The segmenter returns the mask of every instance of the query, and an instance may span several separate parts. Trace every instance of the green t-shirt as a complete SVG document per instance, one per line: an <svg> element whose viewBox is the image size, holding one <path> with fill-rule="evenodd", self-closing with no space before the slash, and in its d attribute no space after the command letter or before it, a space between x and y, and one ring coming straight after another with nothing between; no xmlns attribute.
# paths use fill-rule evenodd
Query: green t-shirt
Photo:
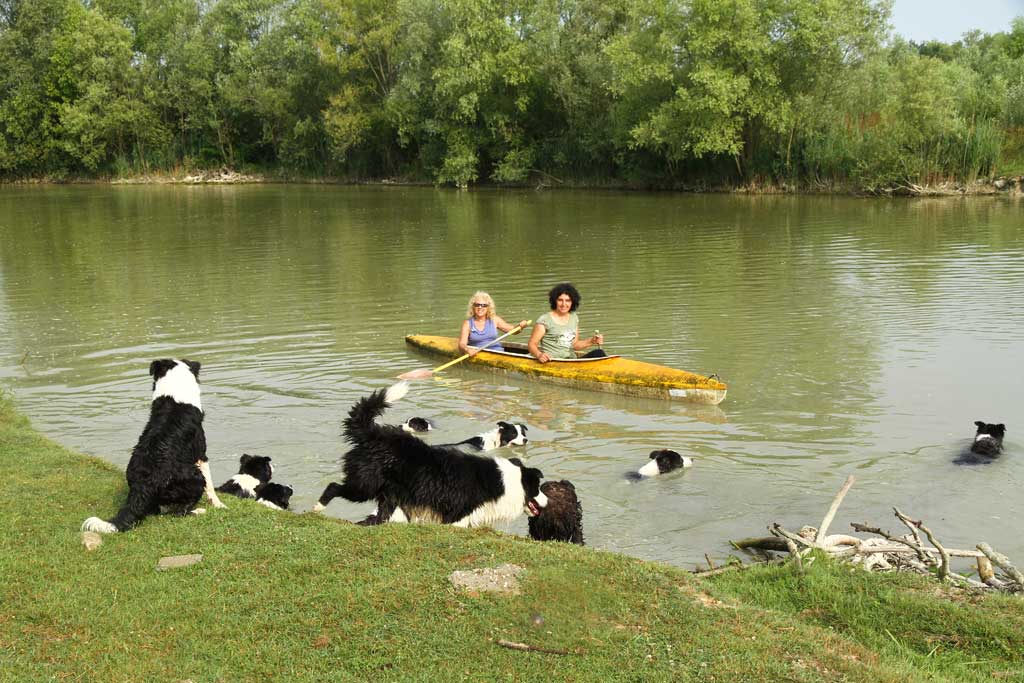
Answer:
<svg viewBox="0 0 1024 683"><path fill-rule="evenodd" d="M572 346L576 339L576 334L578 327L578 315L574 312L569 314L569 318L567 324L560 324L553 317L551 313L547 311L537 319L537 323L544 325L546 332L539 345L539 349L553 358L561 359L574 358L575 354Z"/></svg>

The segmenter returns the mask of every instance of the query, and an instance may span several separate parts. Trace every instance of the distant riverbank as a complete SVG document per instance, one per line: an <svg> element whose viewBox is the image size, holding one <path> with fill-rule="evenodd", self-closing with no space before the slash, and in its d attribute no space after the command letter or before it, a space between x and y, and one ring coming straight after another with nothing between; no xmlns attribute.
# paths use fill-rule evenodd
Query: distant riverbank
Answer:
<svg viewBox="0 0 1024 683"><path fill-rule="evenodd" d="M909 184L882 188L867 188L823 182L818 183L771 181L755 181L744 184L719 184L699 182L661 184L653 182L635 183L613 181L560 179L546 174L537 174L527 182L499 184L475 184L473 189L583 189L637 191L663 191L691 193L783 194L878 196L975 196L1016 195L1024 192L1024 175L1009 175L963 183L951 181L928 184ZM45 176L7 181L7 184L28 185L108 184L113 185L227 185L283 183L337 185L408 186L433 186L429 180L402 178L353 178L303 175L276 171L240 171L223 169L162 172L122 177L53 177Z"/></svg>

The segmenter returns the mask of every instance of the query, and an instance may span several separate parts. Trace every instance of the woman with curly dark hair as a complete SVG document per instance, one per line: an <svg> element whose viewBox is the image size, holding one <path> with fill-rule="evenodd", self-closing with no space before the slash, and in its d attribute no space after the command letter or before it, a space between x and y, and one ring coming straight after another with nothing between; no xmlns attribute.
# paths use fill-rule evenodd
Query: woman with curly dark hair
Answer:
<svg viewBox="0 0 1024 683"><path fill-rule="evenodd" d="M586 339L579 339L578 331L579 323L576 312L581 300L580 294L570 282L556 284L549 292L548 297L551 310L539 317L534 325L528 347L531 354L541 363L545 363L552 359L561 359L576 358L576 352L603 343L603 335L598 333ZM597 349L588 353L585 357L598 357L607 355L603 350Z"/></svg>

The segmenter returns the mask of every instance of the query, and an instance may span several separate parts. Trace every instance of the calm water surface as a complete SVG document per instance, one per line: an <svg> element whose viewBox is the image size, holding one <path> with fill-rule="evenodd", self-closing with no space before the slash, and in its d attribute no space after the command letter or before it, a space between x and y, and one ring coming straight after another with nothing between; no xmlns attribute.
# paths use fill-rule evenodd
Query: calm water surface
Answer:
<svg viewBox="0 0 1024 683"><path fill-rule="evenodd" d="M1019 199L892 200L571 192L458 192L432 189L264 186L256 187L0 188L0 380L39 429L63 444L124 466L148 413L150 360L170 356L201 360L209 455L217 483L232 474L243 451L273 456L277 480L294 485L294 508L307 511L340 467L340 418L354 400L408 370L440 364L404 347L405 333L456 334L470 295L478 288L492 292L505 319L534 318L547 309L546 290L556 281L573 280L582 292L581 332L603 331L608 349L636 358L723 377L731 389L719 407L695 407L577 391L508 379L461 367L420 383L385 417L395 423L417 414L436 421L435 443L463 438L510 418L528 423L532 442L517 453L549 477L573 480L584 504L586 540L596 547L685 566L730 554L728 539L763 534L770 523L817 525L847 474L858 477L831 529L841 533L852 520L900 530L890 507L924 519L949 547L972 547L981 540L1024 562L1020 520L1024 512L1024 386L1019 377L1020 340L1024 334L1024 223ZM1007 423L1007 454L992 466L960 467L951 461L970 444L975 419ZM649 450L668 447L693 456L697 466L680 474L633 484L623 475L645 463ZM373 507L335 501L331 515L358 520ZM525 534L525 519L504 530Z"/></svg>

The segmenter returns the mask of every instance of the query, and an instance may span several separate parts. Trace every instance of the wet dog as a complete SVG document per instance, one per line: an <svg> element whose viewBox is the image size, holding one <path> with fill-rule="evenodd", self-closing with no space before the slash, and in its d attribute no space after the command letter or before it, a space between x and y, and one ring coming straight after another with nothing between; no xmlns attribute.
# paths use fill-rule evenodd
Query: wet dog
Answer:
<svg viewBox="0 0 1024 683"><path fill-rule="evenodd" d="M471 452L481 452L493 450L501 447L515 445L525 445L528 441L526 434L528 427L524 424L499 421L496 428L455 443L437 445L438 447L455 448ZM401 511L381 502L376 510L357 524L365 526L370 526L385 523L389 521L400 522L408 521ZM400 427L407 432L412 430L405 428L408 422Z"/></svg>
<svg viewBox="0 0 1024 683"><path fill-rule="evenodd" d="M329 483L313 510L321 510L337 495L354 502L376 501L382 517L390 510L399 510L408 521L429 521L466 527L487 526L514 519L525 512L528 516L536 516L546 504L546 497L540 490L542 471L526 466L517 458L484 457L462 452L459 448L430 445L396 426L375 424L375 418L408 391L408 385L403 382L359 400L353 406L344 422L345 439L353 446L344 456L343 481Z"/></svg>
<svg viewBox="0 0 1024 683"><path fill-rule="evenodd" d="M527 519L530 538L542 541L561 541L580 545L584 545L582 522L583 512L573 484L565 480L560 481L548 481L542 484L541 490L547 498L547 504L538 515Z"/></svg>
<svg viewBox="0 0 1024 683"><path fill-rule="evenodd" d="M983 464L991 462L1003 452L1003 439L1006 431L1004 423L992 424L981 421L975 421L976 433L968 453L965 453L954 461L958 464Z"/></svg>
<svg viewBox="0 0 1024 683"><path fill-rule="evenodd" d="M1001 423L997 424L991 424L976 420L975 424L977 428L973 443L970 450L974 453L989 457L996 457L1003 451L1003 440L1005 433L1005 425Z"/></svg>
<svg viewBox="0 0 1024 683"><path fill-rule="evenodd" d="M690 467L694 464L691 457L681 455L675 451L667 449L661 449L650 452L649 457L650 461L635 473L639 478L651 477L667 473L678 469Z"/></svg>
<svg viewBox="0 0 1024 683"><path fill-rule="evenodd" d="M293 491L292 487L273 482L263 483L256 487L255 492L256 502L264 505L272 509L281 510L287 510Z"/></svg>
<svg viewBox="0 0 1024 683"><path fill-rule="evenodd" d="M270 481L274 470L270 457L255 455L244 454L240 457L238 474L234 475L227 481L216 488L216 492L234 495L243 498L257 498L257 487Z"/></svg>
<svg viewBox="0 0 1024 683"><path fill-rule="evenodd" d="M420 417L412 417L407 420L400 426L404 431L412 433L432 431L434 425L427 419Z"/></svg>
<svg viewBox="0 0 1024 683"><path fill-rule="evenodd" d="M153 379L153 392L149 419L133 451L126 470L126 477L129 488L127 500L112 520L107 521L92 516L83 522L81 530L108 533L124 531L133 527L147 516L164 511L182 514L201 511L195 508L205 493L214 507L225 508L212 485L207 455L198 377L201 363L185 360L162 359L151 362L149 373Z"/></svg>
<svg viewBox="0 0 1024 683"><path fill-rule="evenodd" d="M528 427L524 424L499 421L494 429L490 430L456 443L443 444L443 446L475 451L487 451L510 445L524 445L529 442L526 434Z"/></svg>

